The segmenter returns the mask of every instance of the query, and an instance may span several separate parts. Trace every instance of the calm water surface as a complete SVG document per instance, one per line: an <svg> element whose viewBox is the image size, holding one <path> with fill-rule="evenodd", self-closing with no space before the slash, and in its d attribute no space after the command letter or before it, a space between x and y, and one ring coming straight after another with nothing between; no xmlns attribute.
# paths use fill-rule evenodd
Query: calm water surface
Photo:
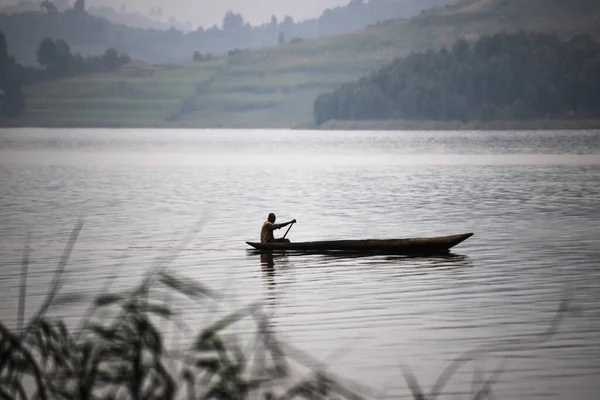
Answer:
<svg viewBox="0 0 600 400"><path fill-rule="evenodd" d="M80 216L85 217L85 224L69 264L62 293L76 300L52 309L50 313L76 324L90 300L102 290L123 291L138 283L157 257L179 256L167 266L171 272L206 283L225 298L218 315L263 299L275 330L283 340L328 365L331 372L371 388L371 397L394 398L408 393L400 367L409 366L425 389L429 389L448 362L468 349L509 339L522 341L522 348L491 355L461 370L445 388L449 399L469 393L475 366L489 373L505 358L507 370L493 388L498 398L597 399L600 383L600 132L333 132L113 130L0 130L0 320L14 328L22 251L28 231L32 241L27 310L30 315L41 302L70 231ZM425 236L475 232L475 236L452 250L456 257L442 258L279 256L269 261L247 250L244 240L258 240L260 226L269 212L275 212L281 221L297 218L289 236L292 240ZM562 323L555 338L543 346L524 346L550 326L564 293L569 294L574 311ZM171 299L196 333L214 315L182 298ZM180 242L196 226L197 232L183 251ZM251 328L240 323L239 334Z"/></svg>

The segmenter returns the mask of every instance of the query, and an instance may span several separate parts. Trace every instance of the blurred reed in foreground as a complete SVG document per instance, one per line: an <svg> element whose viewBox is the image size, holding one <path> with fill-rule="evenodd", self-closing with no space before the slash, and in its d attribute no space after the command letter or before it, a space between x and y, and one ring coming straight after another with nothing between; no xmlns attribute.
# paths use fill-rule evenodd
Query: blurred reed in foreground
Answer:
<svg viewBox="0 0 600 400"><path fill-rule="evenodd" d="M104 293L95 299L80 327L70 331L64 322L45 317L63 283L62 275L83 225L80 221L74 228L57 268L46 299L28 323L24 326L25 295L29 256L29 239L24 250L16 332L11 330L0 321L0 399L279 399L364 399L378 396L351 382L344 382L326 371L326 366L315 368L315 362L307 355L278 339L270 328L268 318L262 310L261 303L253 303L206 326L193 336L192 344L185 349L168 349L165 343L164 321L170 322L180 333L189 334L189 330L170 305L171 295L180 295L211 308L220 301L216 294L201 284L175 276L164 268L170 259L163 260L151 269L138 287L126 294ZM563 300L550 329L528 342L509 341L471 350L453 360L442 373L427 395L407 366L402 371L414 399L436 399L456 371L466 364L491 352L517 351L545 343L553 337L567 310L567 301ZM486 378L479 372L475 374L470 399L491 398L491 388L503 371L502 365ZM232 327L243 320L253 321L254 332L250 347L245 347L232 332ZM169 298L159 301L152 298L149 291L157 289L169 292ZM294 371L293 364L303 366L307 372L300 374ZM184 240L183 246L192 239L189 235Z"/></svg>

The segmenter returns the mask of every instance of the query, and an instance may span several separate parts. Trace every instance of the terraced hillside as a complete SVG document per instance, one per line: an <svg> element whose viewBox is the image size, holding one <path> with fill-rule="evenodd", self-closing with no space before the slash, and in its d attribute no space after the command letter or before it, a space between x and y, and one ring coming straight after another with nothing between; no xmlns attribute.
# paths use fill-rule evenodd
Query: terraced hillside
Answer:
<svg viewBox="0 0 600 400"><path fill-rule="evenodd" d="M25 116L11 124L45 126L141 126L266 128L307 126L311 125L313 101L318 94L360 77L410 52L450 46L459 38L476 39L483 35L506 31L524 30L555 33L563 37L585 32L600 38L600 3L595 0L465 0L455 5L428 11L410 20L396 20L370 27L360 32L313 41L301 41L264 50L235 52L228 57L210 61L174 66L152 66L152 76L134 77L118 73L83 77L34 85L26 88L28 107Z"/></svg>
<svg viewBox="0 0 600 400"><path fill-rule="evenodd" d="M25 126L120 126L136 127L166 126L173 120L188 98L200 87L221 69L224 59L199 64L192 63L181 65L152 65L138 62L117 71L110 73L79 76L74 78L43 82L23 88L27 103L25 115L16 120L7 120L11 124Z"/></svg>

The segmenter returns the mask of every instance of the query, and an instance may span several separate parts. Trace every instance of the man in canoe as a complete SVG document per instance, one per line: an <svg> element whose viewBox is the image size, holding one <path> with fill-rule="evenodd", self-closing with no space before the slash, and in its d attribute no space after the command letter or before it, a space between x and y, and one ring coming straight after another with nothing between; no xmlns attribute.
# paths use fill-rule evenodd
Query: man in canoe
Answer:
<svg viewBox="0 0 600 400"><path fill-rule="evenodd" d="M291 224L296 223L296 219L283 223L279 224L275 224L276 218L275 213L270 213L268 216L268 220L263 223L261 230L261 236L260 234L261 243L277 242L280 243L289 243L290 241L284 238L274 239L274 230L282 228Z"/></svg>

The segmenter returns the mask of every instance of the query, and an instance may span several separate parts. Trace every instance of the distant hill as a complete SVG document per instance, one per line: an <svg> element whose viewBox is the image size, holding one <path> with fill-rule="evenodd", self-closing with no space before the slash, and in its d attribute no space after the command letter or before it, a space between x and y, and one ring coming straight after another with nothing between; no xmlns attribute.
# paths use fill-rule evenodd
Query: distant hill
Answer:
<svg viewBox="0 0 600 400"><path fill-rule="evenodd" d="M183 67L159 68L161 72L145 78L125 78L118 76L94 76L25 87L28 107L21 124L93 126L100 124L112 126L241 127L247 128L309 126L313 118L313 103L316 97L369 74L414 51L437 50L444 46L450 47L459 39L473 40L500 32L532 31L557 34L560 38L568 38L580 33L587 33L600 40L600 3L596 0L464 0L454 5L425 12L410 19L402 19L380 23L358 32L315 40L305 40L265 49L239 52L205 63L187 64ZM157 109L145 108L145 104L155 104Z"/></svg>
<svg viewBox="0 0 600 400"><path fill-rule="evenodd" d="M148 17L138 12L131 12L123 10L119 11L107 6L91 6L87 8L87 12L92 15L106 19L115 24L128 26L134 28L162 30L166 31L170 29L189 30L185 25L173 19L169 21L164 21Z"/></svg>
<svg viewBox="0 0 600 400"><path fill-rule="evenodd" d="M119 25L125 25L135 28L165 30L173 28L183 30L190 30L185 25L173 19L168 21L164 21L146 16L138 12L129 12L124 9L116 10L108 6L92 6L87 7L86 11L93 16L104 18L113 23ZM22 0L15 5L11 5L0 7L0 14L9 14L41 11L42 9L40 5L41 1ZM51 2L56 6L58 11L62 12L73 9L72 1L66 0L52 0Z"/></svg>
<svg viewBox="0 0 600 400"><path fill-rule="evenodd" d="M352 0L345 6L325 10L320 18L297 22L288 16L279 22L274 16L269 23L254 27L245 21L242 15L230 12L225 15L221 27L199 28L193 32L185 33L159 21L148 18L136 13L119 12L107 7L91 7L84 13L76 13L72 9L53 13L42 12L38 4L25 0L16 8L5 8L0 15L0 29L4 32L17 60L26 65L37 65L35 53L42 38L62 39L71 45L73 51L86 55L95 55L107 48L112 47L133 57L155 62L180 62L190 59L195 51L203 53L224 54L233 49L272 47L278 45L280 37L285 41L315 38L351 32L384 20L415 15L428 8L452 3L458 0ZM28 12L15 13L17 8Z"/></svg>
<svg viewBox="0 0 600 400"><path fill-rule="evenodd" d="M11 13L20 13L34 11L40 11L40 4L29 0L21 0L18 4L5 6L0 8L0 13L10 14Z"/></svg>
<svg viewBox="0 0 600 400"><path fill-rule="evenodd" d="M0 7L0 13L20 13L34 11L41 11L41 1L29 0L21 0L15 5L9 5ZM58 11L65 11L68 9L72 8L68 0L55 0L51 2L56 6Z"/></svg>

